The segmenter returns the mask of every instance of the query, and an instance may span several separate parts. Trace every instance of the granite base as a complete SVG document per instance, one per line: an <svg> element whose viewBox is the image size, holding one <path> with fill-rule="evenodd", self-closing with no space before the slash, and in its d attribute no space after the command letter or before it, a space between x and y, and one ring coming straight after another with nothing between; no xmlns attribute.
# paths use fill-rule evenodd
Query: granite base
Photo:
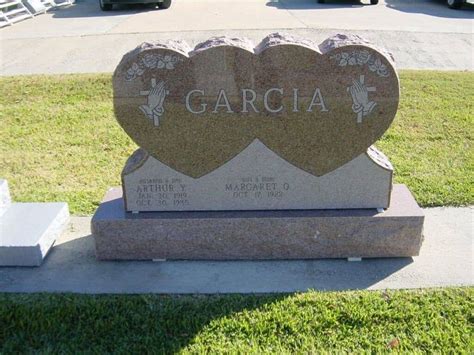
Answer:
<svg viewBox="0 0 474 355"><path fill-rule="evenodd" d="M418 255L421 245L424 214L405 185L394 185L391 198L391 207L381 213L374 209L320 210L242 211L174 212L147 212L136 214L125 212L121 188L114 188L108 191L92 220L91 226L95 241L97 258L101 260L138 259L244 260L340 258L357 257L365 258L378 257L405 257Z"/></svg>

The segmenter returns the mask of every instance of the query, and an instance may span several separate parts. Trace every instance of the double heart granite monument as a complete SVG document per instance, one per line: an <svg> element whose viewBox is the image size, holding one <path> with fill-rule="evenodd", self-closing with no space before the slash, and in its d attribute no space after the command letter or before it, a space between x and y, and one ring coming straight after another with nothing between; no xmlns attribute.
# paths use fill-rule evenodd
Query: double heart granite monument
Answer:
<svg viewBox="0 0 474 355"><path fill-rule="evenodd" d="M93 218L92 225L98 259L271 259L292 258L413 256L418 254L422 239L423 213L406 187L392 184L393 169L387 158L373 146L389 127L396 115L399 99L399 81L390 54L377 50L359 37L338 35L317 46L311 42L273 33L255 47L249 41L223 37L210 39L192 50L183 42L145 43L124 56L114 74L114 111L119 124L140 147L128 160L122 172L122 187L110 190Z"/></svg>

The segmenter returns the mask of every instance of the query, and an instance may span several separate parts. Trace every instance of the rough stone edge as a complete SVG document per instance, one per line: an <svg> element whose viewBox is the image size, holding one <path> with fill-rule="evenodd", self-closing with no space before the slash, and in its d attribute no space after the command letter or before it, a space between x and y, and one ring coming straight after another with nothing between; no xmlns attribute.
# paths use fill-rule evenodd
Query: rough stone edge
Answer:
<svg viewBox="0 0 474 355"><path fill-rule="evenodd" d="M126 53L123 57L121 61L127 61L128 57L132 57L137 55L144 51L151 49L166 49L174 51L180 53L181 55L188 56L188 53L192 51L192 48L183 40L172 40L164 42L156 41L148 42L144 42L139 45L134 49Z"/></svg>
<svg viewBox="0 0 474 355"><path fill-rule="evenodd" d="M386 155L384 154L373 145L367 149L366 155L374 162L374 163L383 168L386 170L391 171L393 174L393 166Z"/></svg>
<svg viewBox="0 0 474 355"><path fill-rule="evenodd" d="M39 245L42 260L41 260L40 264L44 259L68 224L70 220L70 216L68 204L65 202L61 202L56 204L62 204L62 208L58 212L55 218L51 222L49 226L40 238Z"/></svg>
<svg viewBox="0 0 474 355"><path fill-rule="evenodd" d="M395 60L392 53L383 47L379 47L375 45L371 42L361 36L352 34L348 35L344 34L337 34L333 36L328 38L322 42L319 46L320 52L324 54L333 50L339 48L347 46L363 46L368 47L380 53L385 56L392 66L395 67Z"/></svg>
<svg viewBox="0 0 474 355"><path fill-rule="evenodd" d="M265 37L255 47L251 40L245 37L238 37L220 36L212 37L198 44L192 49L185 41L179 40L175 40L164 42L157 41L151 42L143 42L134 49L126 53L122 58L116 70L120 67L122 63L127 62L130 58L150 49L167 49L178 53L186 57L191 57L203 51L221 46L228 46L240 48L255 54L258 54L271 47L282 45L296 45L305 47L323 55L335 49L347 46L365 46L382 54L394 68L395 73L395 61L393 55L387 50L383 48L375 46L374 44L358 35L337 34L325 40L319 45L308 39L291 35L286 33L275 32L270 34Z"/></svg>
<svg viewBox="0 0 474 355"><path fill-rule="evenodd" d="M255 47L254 52L258 54L264 51L269 48L280 45L295 45L302 46L322 54L320 50L318 45L314 42L310 40L305 38L299 37L285 33L275 32L277 33L272 33L262 39L260 43Z"/></svg>
<svg viewBox="0 0 474 355"><path fill-rule="evenodd" d="M134 49L124 54L122 58L114 71L113 75L113 79L118 75L119 69L122 65L124 63L128 62L130 58L132 58L148 50L161 48L173 51L183 56L188 57L192 49L184 40L171 40L166 42L156 41L148 42L144 42L139 45Z"/></svg>
<svg viewBox="0 0 474 355"><path fill-rule="evenodd" d="M0 179L0 216L1 216L7 211L11 204L11 196L10 194L8 185L8 181L4 179Z"/></svg>
<svg viewBox="0 0 474 355"><path fill-rule="evenodd" d="M140 168L150 157L149 153L142 148L139 147L138 149L134 151L130 157L127 160L123 169L121 173L121 182L123 191L124 207L128 205L127 200L127 196L125 192L125 177Z"/></svg>
<svg viewBox="0 0 474 355"><path fill-rule="evenodd" d="M221 46L226 46L237 47L253 53L255 53L253 42L249 39L245 37L240 38L236 37L220 36L216 36L209 39L196 45L194 49L189 54L190 57L206 50L209 49Z"/></svg>
<svg viewBox="0 0 474 355"><path fill-rule="evenodd" d="M138 149L134 151L130 157L127 160L121 174L122 178L122 179L127 175L140 168L146 161L149 157L150 155L142 148L138 148Z"/></svg>
<svg viewBox="0 0 474 355"><path fill-rule="evenodd" d="M387 204L390 208L392 201L393 179L393 170L394 172L393 166L386 155L384 154L373 145L367 149L366 154L369 159L375 164L381 168L390 172L390 179L388 195L387 200Z"/></svg>

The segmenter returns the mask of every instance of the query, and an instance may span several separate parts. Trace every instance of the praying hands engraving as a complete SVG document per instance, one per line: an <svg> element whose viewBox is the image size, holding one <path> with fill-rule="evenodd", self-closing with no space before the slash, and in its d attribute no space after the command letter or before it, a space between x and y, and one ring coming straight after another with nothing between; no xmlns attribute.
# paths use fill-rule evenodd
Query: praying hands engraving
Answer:
<svg viewBox="0 0 474 355"><path fill-rule="evenodd" d="M361 74L359 80L352 79L352 86L347 87L347 91L351 94L353 103L352 108L353 112L357 114L357 123L361 123L363 118L371 113L376 105L375 101L369 101L369 92L375 92L377 88L373 87L367 87L364 82L365 80L365 76Z"/></svg>
<svg viewBox="0 0 474 355"><path fill-rule="evenodd" d="M165 87L165 82L161 81L157 84L155 79L151 79L151 87L152 87L150 91L141 91L139 95L147 96L147 105L140 105L139 108L149 119L153 121L155 126L159 126L161 116L163 115L164 111L163 105L165 97L170 93Z"/></svg>

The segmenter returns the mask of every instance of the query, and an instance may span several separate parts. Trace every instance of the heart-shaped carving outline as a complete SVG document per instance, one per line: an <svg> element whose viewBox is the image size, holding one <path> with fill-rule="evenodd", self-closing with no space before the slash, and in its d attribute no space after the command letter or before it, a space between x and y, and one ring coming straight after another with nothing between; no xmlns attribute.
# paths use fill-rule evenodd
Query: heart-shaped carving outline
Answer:
<svg viewBox="0 0 474 355"><path fill-rule="evenodd" d="M314 175L323 175L346 163L361 154L381 136L390 125L394 118L397 110L399 97L399 84L398 77L389 54L377 50L360 37L339 35L326 40L320 46L316 46L311 42L277 34L273 34L266 37L255 49L249 41L222 37L212 39L201 44L191 51L185 43L157 44L143 44L135 50L125 55L114 74L114 107L117 119L121 125L134 141L157 159L183 174L197 178L212 171L237 155L255 139L259 139L277 154L294 165ZM311 142L311 130L306 130L303 120L293 141L278 138L294 134L286 125L279 123L281 127L269 133L254 127L255 131L242 133L228 128L231 124L214 123L219 126L216 132L224 132L224 138L232 142L234 147L220 156L207 156L203 149L193 156L193 147L184 147L192 158L188 160L179 155L179 144L160 144L163 140L153 143L151 137L159 137L155 132L166 126L166 120L176 123L178 115L170 114L169 101L165 81L153 82L153 78L159 75L152 75L147 92L160 85L160 92L165 101L161 100L161 107L150 105L143 97L139 98L137 92L143 93L151 73L159 72L161 77L168 73L177 72L177 76L186 77L186 72L179 72L179 68L189 62L203 65L199 58L206 57L207 62L212 61L214 55L230 52L229 58L234 59L235 63L228 60L226 65L238 63L239 57L261 57L265 63L271 63L276 58L284 58L292 50L300 54L302 58L312 60L316 63L323 60L331 63L333 71L339 74L336 80L345 72L353 73L347 76L348 81L340 86L339 91L345 90L346 112L349 106L352 111L353 121L371 128L375 118L384 118L383 125L362 144L348 154L337 153L332 155L331 149L347 149L343 144L326 144L321 148ZM379 103L368 99L362 105L354 98L361 89L375 89L363 81L370 75L374 78L391 79L383 92L391 94L379 98ZM208 146L219 143L221 150L225 150L222 137L214 136L192 137L192 133L188 138ZM206 69L193 68L193 72L188 74L206 80ZM377 116L373 112L380 108L380 98L382 98L382 104L390 107ZM298 135L305 138L302 144L309 146L309 152L297 144ZM124 103L130 106L130 111L123 112ZM187 129L185 122L181 122L179 129ZM142 100L141 105L130 105L138 100ZM188 140L183 139L180 143L186 146ZM196 134L201 135L205 131L201 128ZM341 157L338 161L334 161L334 156ZM213 160L206 165L206 159ZM171 100L183 100L178 97ZM333 134L330 139L335 140Z"/></svg>

